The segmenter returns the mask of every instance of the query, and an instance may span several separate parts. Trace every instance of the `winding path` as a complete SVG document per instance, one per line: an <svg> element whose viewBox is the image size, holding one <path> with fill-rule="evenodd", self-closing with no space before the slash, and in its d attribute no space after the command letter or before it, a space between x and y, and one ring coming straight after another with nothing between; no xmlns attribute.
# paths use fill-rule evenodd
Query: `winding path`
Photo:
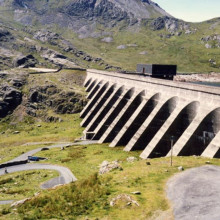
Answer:
<svg viewBox="0 0 220 220"><path fill-rule="evenodd" d="M76 178L71 171L67 168L62 166L46 164L36 163L27 163L29 164L17 165L6 168L8 172L11 173L22 171L35 170L54 170L58 171L60 175L59 176L48 181L42 184L40 188L45 189L51 188L60 184L67 184L69 183L77 180ZM49 146L46 147L50 149L55 148L59 148L66 147L74 145L82 145L93 144L97 142L98 141L80 141L82 142L72 143L62 143L56 144ZM27 152L5 163L27 160L28 156L32 156L42 150L42 147ZM7 204L9 204L13 202L13 200L3 200L5 201L0 201L0 205ZM0 169L0 176L5 175L4 169Z"/></svg>

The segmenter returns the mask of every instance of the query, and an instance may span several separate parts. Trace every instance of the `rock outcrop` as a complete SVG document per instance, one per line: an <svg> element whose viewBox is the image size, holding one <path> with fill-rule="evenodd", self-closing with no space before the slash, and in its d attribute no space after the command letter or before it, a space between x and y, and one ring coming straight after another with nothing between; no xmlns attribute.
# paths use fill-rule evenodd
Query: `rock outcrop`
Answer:
<svg viewBox="0 0 220 220"><path fill-rule="evenodd" d="M151 29L155 31L158 31L164 29L172 35L176 35L177 36L181 35L182 31L186 32L184 33L186 34L190 34L194 32L195 32L195 30L191 31L189 24L188 24L185 22L171 17L165 16L163 17L159 17L155 19L151 22ZM167 34L166 36L168 36Z"/></svg>
<svg viewBox="0 0 220 220"><path fill-rule="evenodd" d="M205 37L202 37L201 40L205 45L205 46L207 49L214 48L220 48L220 34L212 34L214 35L209 35Z"/></svg>
<svg viewBox="0 0 220 220"><path fill-rule="evenodd" d="M0 87L0 118L2 118L6 116L6 115L10 113L21 103L22 99L22 95L21 91L18 90L6 84Z"/></svg>
<svg viewBox="0 0 220 220"><path fill-rule="evenodd" d="M24 0L14 0L8 4L6 0L2 0L0 5L9 7L14 10L14 19L19 22L25 25L33 25L36 21L44 25L57 24L63 27L67 27L73 30L82 37L97 36L96 30L97 24L101 24L107 27L113 27L117 25L121 22L125 22L128 27L140 23L142 19L147 19L155 17L155 15L162 16L171 16L151 0L112 0L79 0L59 1L59 4L55 5L53 1L41 0L32 1ZM51 36L37 36L35 37L42 40ZM98 35L105 36L104 32L100 31Z"/></svg>

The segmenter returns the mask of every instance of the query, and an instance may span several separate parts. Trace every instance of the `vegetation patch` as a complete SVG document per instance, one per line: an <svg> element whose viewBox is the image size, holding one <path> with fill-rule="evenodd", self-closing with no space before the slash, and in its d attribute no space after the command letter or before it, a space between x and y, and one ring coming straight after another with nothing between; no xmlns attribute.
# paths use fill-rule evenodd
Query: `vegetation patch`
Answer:
<svg viewBox="0 0 220 220"><path fill-rule="evenodd" d="M61 186L55 189L41 191L39 188L40 183L52 178L50 171L34 171L22 172L15 174L10 174L0 177L2 191L5 186L7 192L1 193L1 199L22 199L28 197L33 198L17 208L12 208L8 205L4 206L0 206L0 219L69 219L106 219L111 220L115 219L126 220L134 219L143 220L157 217L170 209L169 201L167 200L165 191L167 180L176 173L179 172L178 167L182 165L184 169L205 165L208 158L196 157L173 157L173 167L170 166L170 158L166 157L146 160L139 159L140 151L128 152L124 152L122 147L109 148L107 144L94 144L90 145L84 145L72 146L63 149L55 148L37 153L37 156L48 158L47 163L59 165L67 167L71 170L78 180L75 182L65 186ZM2 140L5 144L5 146L1 143L0 151L6 158L8 153L6 149L11 148L12 154L18 154L18 150L22 152L26 152L25 145L21 145L20 140L23 134L23 142L40 141L71 141L78 137L82 134L82 128L79 127L80 122L79 115L64 116L64 121L60 123L41 123L41 127L37 127L37 121L32 124L18 124L14 129L8 124L9 131L2 135ZM113 162L117 161L122 168L113 170L100 176L97 174L103 161ZM136 201L138 205L132 204L128 204L131 199L115 202L116 205L112 206L109 204L121 195L129 195L125 198L132 198L132 201ZM18 134L15 135L11 132L19 128L24 125L22 135ZM214 165L220 165L219 159L209 159L210 163ZM132 157L136 158L132 162L127 159ZM36 191L40 191L39 195L33 196ZM132 192L141 192L136 195ZM17 141L20 145L16 146ZM33 150L34 145L30 146Z"/></svg>
<svg viewBox="0 0 220 220"><path fill-rule="evenodd" d="M18 212L23 219L43 219L60 218L62 219L65 215L65 218L81 216L82 215L86 215L94 211L98 207L102 209L108 209L109 205L108 205L106 197L109 193L108 191L108 187L106 187L107 181L98 177L97 172L86 179L69 185L58 189L53 192L48 192L43 194L38 197L33 199L22 206L18 208ZM51 193L55 194L51 197Z"/></svg>
<svg viewBox="0 0 220 220"><path fill-rule="evenodd" d="M0 176L0 200L17 200L26 198L34 195L36 192L41 191L40 187L41 183L42 183L59 175L58 174L58 173L54 171L50 171L46 170L46 171L42 170L39 170L35 171L28 171L13 173L2 176Z"/></svg>

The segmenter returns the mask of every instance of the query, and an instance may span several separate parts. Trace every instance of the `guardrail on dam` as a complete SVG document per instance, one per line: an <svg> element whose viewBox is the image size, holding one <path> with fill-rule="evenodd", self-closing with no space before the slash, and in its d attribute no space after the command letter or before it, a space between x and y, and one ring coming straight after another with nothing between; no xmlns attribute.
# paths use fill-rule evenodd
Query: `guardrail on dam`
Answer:
<svg viewBox="0 0 220 220"><path fill-rule="evenodd" d="M142 150L140 157L145 158L152 158L170 155L171 143L171 139L173 139L173 155L177 156L200 155L207 157L220 157L220 92L219 88L187 83L156 79L135 74L125 74L95 70L87 70L87 77L84 84L88 93L89 102L81 113L82 120L81 126L85 127L84 134L91 139L96 140L100 143L110 143L110 147L119 146L125 146L124 151L138 150Z"/></svg>

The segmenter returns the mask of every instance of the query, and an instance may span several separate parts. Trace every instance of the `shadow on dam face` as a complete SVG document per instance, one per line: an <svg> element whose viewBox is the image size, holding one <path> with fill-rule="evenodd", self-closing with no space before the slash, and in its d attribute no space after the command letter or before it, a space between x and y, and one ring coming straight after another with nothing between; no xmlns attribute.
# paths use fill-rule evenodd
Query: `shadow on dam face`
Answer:
<svg viewBox="0 0 220 220"><path fill-rule="evenodd" d="M81 116L81 118L84 118L89 112L95 104L99 99L100 97L106 89L107 88L109 83L105 83L100 90L94 97L91 101L91 102L87 107L86 105L85 110ZM97 92L98 89L100 88L101 84L102 81L100 81L96 87L95 87L93 91L94 93Z"/></svg>
<svg viewBox="0 0 220 220"><path fill-rule="evenodd" d="M173 137L173 144L175 144L178 140L180 137L191 123L197 114L200 103L196 101L189 104L185 107L183 109L171 125L167 131L156 146L152 152L149 156L149 158L152 158L166 156L169 151L170 151L171 145L171 137Z"/></svg>
<svg viewBox="0 0 220 220"><path fill-rule="evenodd" d="M114 91L116 86L116 84L115 84L111 86L109 86L111 87L107 89L107 86L106 88L107 92L106 93L103 97L98 103L94 110L93 110L89 116L83 124L82 126L85 127L88 125L98 112L102 106L103 106L106 101Z"/></svg>
<svg viewBox="0 0 220 220"><path fill-rule="evenodd" d="M114 127L105 139L104 142L111 142L120 131L126 123L130 118L137 108L139 107L143 100L143 98L145 95L145 91L143 91L139 93L135 98L127 109L117 122Z"/></svg>
<svg viewBox="0 0 220 220"><path fill-rule="evenodd" d="M209 144L220 130L220 108L217 108L208 114L202 121L199 126L186 144L181 151L178 156L186 156L197 155L201 155L202 153ZM218 151L216 156L215 154L215 157L219 156L219 152Z"/></svg>
<svg viewBox="0 0 220 220"><path fill-rule="evenodd" d="M101 81L94 87L93 91L92 89L90 94L88 94L88 97L86 98L91 99L102 85L103 81Z"/></svg>
<svg viewBox="0 0 220 220"><path fill-rule="evenodd" d="M155 135L160 129L171 114L173 112L177 105L178 99L178 97L174 97L170 99L164 104L156 115L145 130L135 144L131 150L143 150L149 143Z"/></svg>
<svg viewBox="0 0 220 220"><path fill-rule="evenodd" d="M94 80L91 84L86 90L86 92L90 92L93 88L95 85L97 81L98 80Z"/></svg>
<svg viewBox="0 0 220 220"><path fill-rule="evenodd" d="M155 107L157 105L160 98L160 93L157 93L148 100L137 116L132 123L127 129L126 131L120 139L118 143L117 144L118 146L127 145L127 144L131 139L144 122L146 119L150 114Z"/></svg>
<svg viewBox="0 0 220 220"><path fill-rule="evenodd" d="M89 87L87 86L91 83L92 79L91 77L88 81L87 79L87 81L84 86L85 87Z"/></svg>
<svg viewBox="0 0 220 220"><path fill-rule="evenodd" d="M115 103L119 98L123 92L124 90L124 86L123 86L119 88L108 103L107 104L101 112L93 123L88 129L88 132L94 131L99 124L105 116L110 110Z"/></svg>
<svg viewBox="0 0 220 220"><path fill-rule="evenodd" d="M99 130L98 130L96 134L94 135L93 140L99 140L104 133L106 131L113 121L122 110L130 99L134 93L134 88L133 88L129 90L122 98L118 104L110 115Z"/></svg>

